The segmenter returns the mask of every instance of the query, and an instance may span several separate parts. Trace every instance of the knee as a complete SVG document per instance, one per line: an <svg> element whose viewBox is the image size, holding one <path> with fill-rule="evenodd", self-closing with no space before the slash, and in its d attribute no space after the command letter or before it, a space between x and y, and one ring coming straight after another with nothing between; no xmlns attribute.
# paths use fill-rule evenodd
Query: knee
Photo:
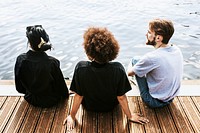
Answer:
<svg viewBox="0 0 200 133"><path fill-rule="evenodd" d="M147 100L143 102L150 108L160 108L164 107L168 105L168 103L162 103L155 101L151 100L153 101L147 101Z"/></svg>

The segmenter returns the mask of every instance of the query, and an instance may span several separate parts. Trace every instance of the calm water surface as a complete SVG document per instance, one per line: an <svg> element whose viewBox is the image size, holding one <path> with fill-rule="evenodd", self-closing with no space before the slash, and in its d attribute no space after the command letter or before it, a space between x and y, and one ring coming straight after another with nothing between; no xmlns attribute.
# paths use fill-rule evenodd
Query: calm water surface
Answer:
<svg viewBox="0 0 200 133"><path fill-rule="evenodd" d="M16 58L19 54L26 52L29 48L27 46L27 40L25 36L25 27L30 25L41 24L46 30L55 49L46 53L57 58L61 61L61 68L64 75L66 77L72 78L74 67L78 61L87 59L82 46L83 39L82 36L86 29L91 26L96 26L107 27L115 36L119 42L121 47L119 56L117 57L116 61L120 61L126 69L129 62L132 57L138 55L142 55L149 51L153 50L153 48L145 46L146 37L145 37L148 27L148 21L154 18L166 18L172 20L174 23L175 29L175 33L170 42L173 43L180 47L184 56L184 79L200 79L200 0L120 0L52 0L36 0L32 1L24 0L1 0L0 5L0 79L4 80L7 79L14 79L14 71L13 71Z"/></svg>

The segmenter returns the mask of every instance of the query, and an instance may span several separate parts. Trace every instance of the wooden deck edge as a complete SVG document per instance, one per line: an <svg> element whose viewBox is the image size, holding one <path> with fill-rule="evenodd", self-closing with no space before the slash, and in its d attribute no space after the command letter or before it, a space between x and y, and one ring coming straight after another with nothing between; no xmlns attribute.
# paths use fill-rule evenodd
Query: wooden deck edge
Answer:
<svg viewBox="0 0 200 133"><path fill-rule="evenodd" d="M200 79L195 79L197 80L182 80L182 85L200 85ZM14 85L14 83L15 85L14 80L0 80L0 85ZM68 86L69 84L70 86L71 80L65 80Z"/></svg>
<svg viewBox="0 0 200 133"><path fill-rule="evenodd" d="M182 83L180 90L180 94L179 92L178 96L200 96L200 80L183 80ZM23 96L23 94L18 93L16 90L14 84L15 86L14 80L0 80L0 96ZM131 82L132 88L132 90L126 93L128 94L125 95L130 96L140 96L139 90L137 86L132 83ZM66 83L69 89L71 81L72 80L66 80Z"/></svg>

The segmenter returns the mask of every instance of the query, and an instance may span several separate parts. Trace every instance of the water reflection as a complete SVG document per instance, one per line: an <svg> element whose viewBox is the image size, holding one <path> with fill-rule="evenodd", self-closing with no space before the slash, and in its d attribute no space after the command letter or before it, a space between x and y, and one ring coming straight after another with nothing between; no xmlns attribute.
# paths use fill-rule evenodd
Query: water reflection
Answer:
<svg viewBox="0 0 200 133"><path fill-rule="evenodd" d="M52 51L48 51L48 54L57 57L61 62L61 68L65 77L72 77L74 67L78 61L87 59L82 47L82 37L84 30L90 26L105 26L115 35L121 46L120 53L116 60L122 62L125 68L128 66L129 60L134 56L141 55L153 49L144 45L145 41L145 36L147 29L149 20L158 17L171 19L174 23L175 27L175 33L171 41L180 47L183 52L185 62L184 65L184 79L200 79L200 50L200 24L199 26L200 18L200 3L196 0L170 0L166 1L158 0L111 0L67 0L69 1L61 0L42 0L44 1L36 0L32 1L22 0L0 0L0 28L1 26L0 36L1 40L0 45L0 79L14 79L13 70L16 57L20 54L27 51L27 41L25 35L25 27L30 25L41 24L46 30L50 36L50 39L55 49Z"/></svg>

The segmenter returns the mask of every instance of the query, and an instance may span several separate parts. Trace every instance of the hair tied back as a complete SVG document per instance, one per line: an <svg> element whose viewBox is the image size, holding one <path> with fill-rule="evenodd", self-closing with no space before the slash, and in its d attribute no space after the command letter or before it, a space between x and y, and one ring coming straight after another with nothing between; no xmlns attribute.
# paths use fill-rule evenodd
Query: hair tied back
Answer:
<svg viewBox="0 0 200 133"><path fill-rule="evenodd" d="M46 43L41 36L41 41L39 45L38 44L38 48L41 48L42 45Z"/></svg>

